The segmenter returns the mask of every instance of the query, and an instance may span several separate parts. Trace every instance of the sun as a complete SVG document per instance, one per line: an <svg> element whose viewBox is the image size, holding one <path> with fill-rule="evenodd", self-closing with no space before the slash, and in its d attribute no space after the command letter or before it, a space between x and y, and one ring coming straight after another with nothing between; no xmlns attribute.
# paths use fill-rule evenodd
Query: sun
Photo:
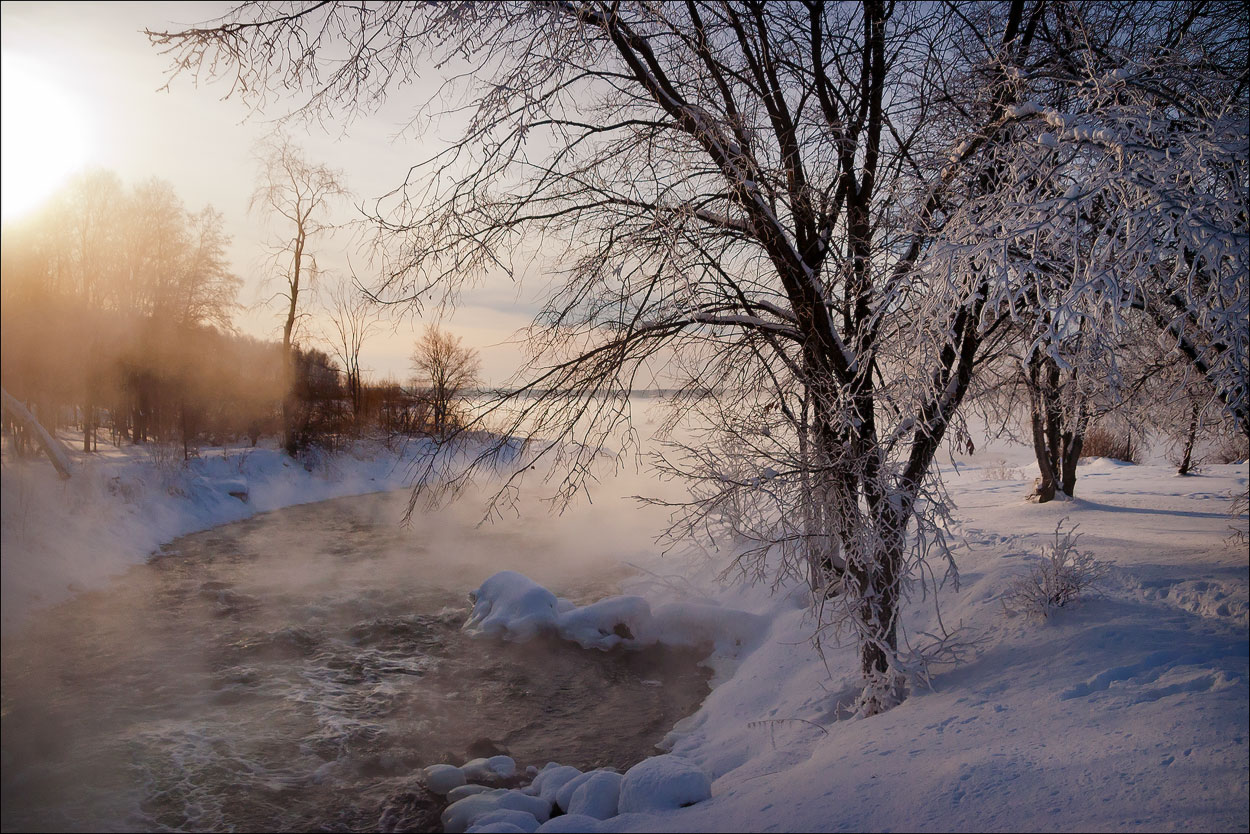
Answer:
<svg viewBox="0 0 1250 834"><path fill-rule="evenodd" d="M81 103L53 81L39 65L20 55L4 52L0 54L0 87L0 135L0 215L4 221L12 220L36 208L73 174L84 167L90 156L88 128Z"/></svg>

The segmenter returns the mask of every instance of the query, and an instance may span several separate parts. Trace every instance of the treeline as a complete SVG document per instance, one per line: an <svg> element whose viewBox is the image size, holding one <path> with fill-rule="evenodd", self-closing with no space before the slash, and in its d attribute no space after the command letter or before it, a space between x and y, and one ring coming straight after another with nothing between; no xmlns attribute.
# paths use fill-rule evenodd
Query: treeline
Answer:
<svg viewBox="0 0 1250 834"><path fill-rule="evenodd" d="M299 445L330 444L370 423L389 431L415 431L427 423L423 401L393 382L360 385L353 405L334 362L323 350L297 347L292 370L287 371L281 344L239 335L232 326L241 280L231 271L222 215L211 207L189 211L169 183L154 179L127 188L112 172L96 171L79 176L37 214L4 229L0 287L0 365L5 390L24 403L49 431L72 429L81 433L81 449L90 452L104 439L116 445L154 442L178 446L183 458L193 456L199 446L251 441L280 432L284 393L290 391L298 410ZM6 412L5 428L19 454L27 441Z"/></svg>
<svg viewBox="0 0 1250 834"><path fill-rule="evenodd" d="M272 345L234 334L231 324L241 280L232 273L225 253L230 241L220 213L210 207L188 211L170 184L155 178L128 188L110 171L91 171L76 178L38 213L5 229L2 270L2 365L5 390L26 403L48 430L79 428L84 451L95 451L102 436L116 443L181 442L186 456L204 435L222 439L263 432L282 370Z"/></svg>

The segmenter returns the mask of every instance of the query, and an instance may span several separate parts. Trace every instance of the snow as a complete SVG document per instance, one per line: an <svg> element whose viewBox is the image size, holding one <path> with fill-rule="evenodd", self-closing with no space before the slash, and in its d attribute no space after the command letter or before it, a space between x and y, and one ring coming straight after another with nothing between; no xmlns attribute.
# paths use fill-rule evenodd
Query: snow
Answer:
<svg viewBox="0 0 1250 834"><path fill-rule="evenodd" d="M1234 535L1247 518L1226 515L1232 494L1247 490L1247 465L1210 466L1197 478L1177 478L1163 460L1144 466L1097 458L1081 463L1076 498L1039 505L1024 500L1038 472L1027 448L985 442L942 468L960 520L953 532L962 581L939 592L944 623L963 629L969 661L928 666L928 685L914 678L903 705L871 719L853 718L848 709L859 691L853 651L826 634L817 653L804 587L793 583L777 590L713 584L711 567L682 566L680 583L643 575L627 587L630 592L558 615L552 631L587 646L632 646L654 639L709 647L711 664L724 666L701 710L679 723L664 741L671 752L634 765L622 778L616 815L594 822L557 816L541 830L631 831L842 830L1177 830L1244 830L1250 789L1250 668L1247 549ZM1037 561L1063 518L1080 525L1079 547L1114 565L1104 585L1043 621L1007 615L1000 599L1010 583ZM589 775L548 763L529 789L567 809ZM906 609L906 638L919 644L939 627L931 599L913 599ZM608 638L615 624L627 624L635 640Z"/></svg>
<svg viewBox="0 0 1250 834"><path fill-rule="evenodd" d="M436 794L443 795L449 794L452 790L465 787L467 778L464 770L455 766L443 764L435 764L425 768L425 782L427 789ZM463 794L457 798L462 798Z"/></svg>
<svg viewBox="0 0 1250 834"><path fill-rule="evenodd" d="M577 607L518 573L497 574L479 587L471 621L485 639L525 639L543 630L595 649L639 648L656 642L704 646L717 676L703 707L674 727L663 743L668 751L617 774L548 764L521 791L450 783L498 779L518 768L505 756L427 769L448 781L447 831L1020 830L1244 830L1250 814L1250 575L1244 538L1246 515L1228 516L1232 494L1244 494L1250 479L1246 463L1209 467L1183 479L1161 461L1135 466L1102 459L1082 463L1075 498L1038 505L1024 500L1037 472L1028 449L1003 443L978 443L977 454L952 457L942 468L959 523L952 532L962 581L905 606L905 639L915 646L940 630L935 600L948 629L961 628L969 657L961 665L930 664L927 685L917 676L903 704L871 719L852 718L846 709L858 693L854 651L826 632L817 651L805 588L799 581L771 589L715 582L725 561L627 556L641 567L618 596ZM399 486L407 474L376 449L303 466L273 450L207 452L185 470L167 476L140 452L118 451L74 462L74 478L62 482L45 462L5 465L3 472L5 628L34 610L104 582L175 536L288 504ZM1005 615L1001 595L1035 561L1061 519L1080 526L1080 547L1113 564L1101 589L1042 621ZM554 801L563 808L605 814L549 816ZM601 546L583 535L588 555ZM247 501L229 495L247 487Z"/></svg>
<svg viewBox="0 0 1250 834"><path fill-rule="evenodd" d="M568 814L580 815L602 820L617 815L618 799L622 786L622 775L611 771L596 771L587 774L585 779L581 780L569 799L566 810Z"/></svg>
<svg viewBox="0 0 1250 834"><path fill-rule="evenodd" d="M518 572L508 570L497 573L484 582L470 597L475 602L470 615L463 628L472 633L518 641L529 639L539 633L554 628L558 615L556 595Z"/></svg>
<svg viewBox="0 0 1250 834"><path fill-rule="evenodd" d="M625 775L620 788L619 809L622 814L633 813L649 813L674 810L704 801L711 797L711 785L707 776L698 766L680 756L664 755L647 759L631 768Z"/></svg>

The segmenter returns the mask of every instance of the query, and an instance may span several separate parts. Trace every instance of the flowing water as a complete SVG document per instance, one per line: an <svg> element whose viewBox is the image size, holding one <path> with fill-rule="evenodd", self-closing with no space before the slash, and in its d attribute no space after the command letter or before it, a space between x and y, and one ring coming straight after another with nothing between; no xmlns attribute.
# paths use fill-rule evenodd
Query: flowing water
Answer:
<svg viewBox="0 0 1250 834"><path fill-rule="evenodd" d="M497 569L518 569L580 604L613 592L618 573L586 563L542 523L475 528L467 519L426 515L406 529L397 524L405 495L367 496L290 508L179 539L110 586L41 613L30 626L6 638L3 649L3 830L429 830L437 825L437 802L421 788L415 771L427 764L507 751L522 766L554 760L582 767L624 767L655 753L654 744L707 693L706 678L690 651L598 652L553 640L516 644L469 638L458 629L469 611L466 593Z"/></svg>

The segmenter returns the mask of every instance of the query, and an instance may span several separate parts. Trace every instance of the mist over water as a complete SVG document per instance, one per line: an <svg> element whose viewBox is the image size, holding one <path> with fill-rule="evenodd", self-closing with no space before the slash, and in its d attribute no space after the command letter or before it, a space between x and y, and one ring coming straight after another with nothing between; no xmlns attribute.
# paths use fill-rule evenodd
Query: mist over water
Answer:
<svg viewBox="0 0 1250 834"><path fill-rule="evenodd" d="M477 528L482 503L471 500L416 517L408 529L398 526L407 493L366 496L291 508L182 538L108 587L42 613L28 627L6 637L3 649L3 829L8 830L363 830L437 827L436 803L420 789L416 769L441 760L456 763L495 749L512 754L520 767L555 760L579 767L626 767L647 756L675 721L695 710L708 689L695 651L596 652L548 639L521 645L469 638L458 629L470 610L466 593L499 569L517 569L579 604L613 593L627 570L619 563L648 551L654 516L634 514L608 492L604 498L556 518L539 510Z"/></svg>

